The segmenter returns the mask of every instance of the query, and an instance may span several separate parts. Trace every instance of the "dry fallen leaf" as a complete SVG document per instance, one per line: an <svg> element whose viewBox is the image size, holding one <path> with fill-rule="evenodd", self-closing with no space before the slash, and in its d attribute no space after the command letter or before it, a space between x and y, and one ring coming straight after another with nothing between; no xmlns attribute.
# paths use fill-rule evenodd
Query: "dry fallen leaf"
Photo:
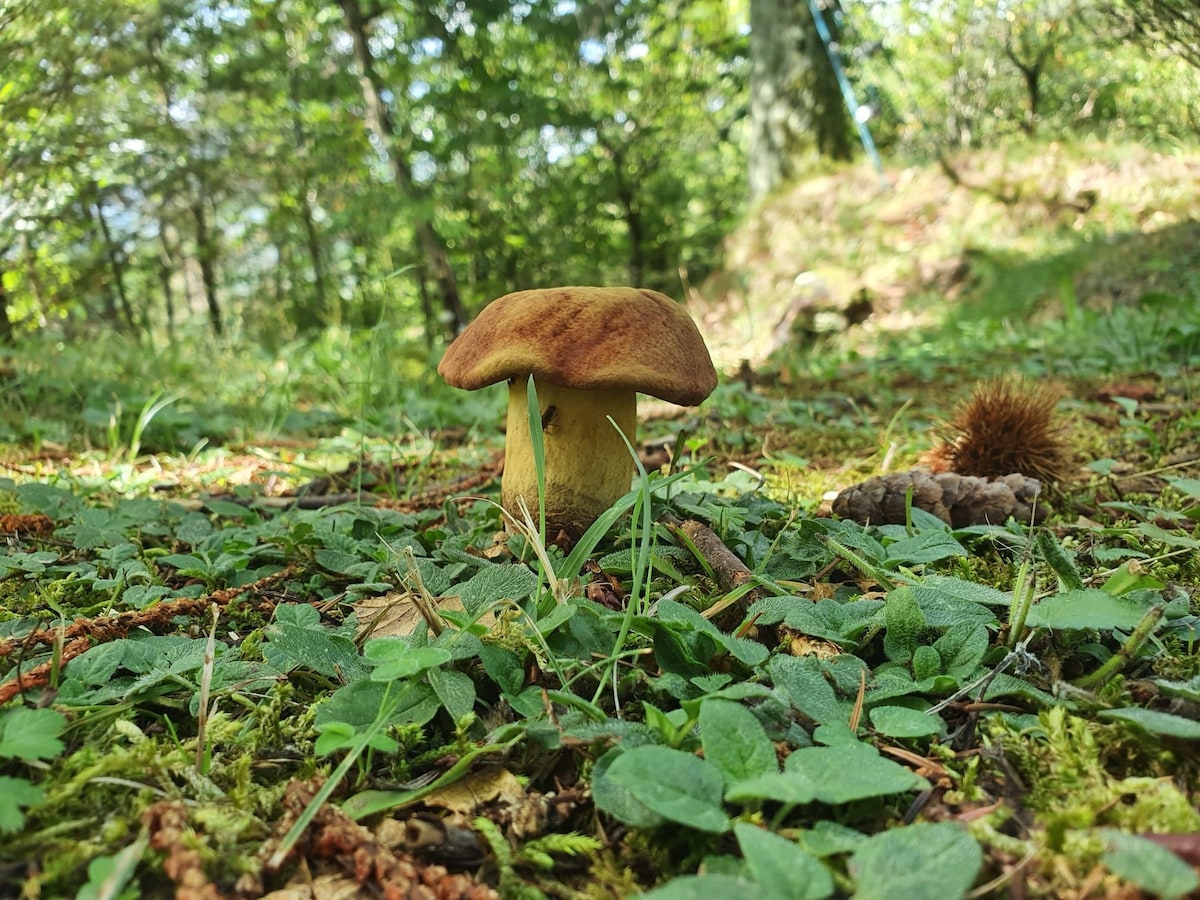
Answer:
<svg viewBox="0 0 1200 900"><path fill-rule="evenodd" d="M829 641L811 637L787 628L780 628L781 633L788 635L788 653L793 656L814 656L820 659L832 659L840 655L842 651L837 645Z"/></svg>
<svg viewBox="0 0 1200 900"><path fill-rule="evenodd" d="M422 798L423 804L429 807L441 808L465 816L475 814L482 805L499 802L507 806L519 804L525 798L525 789L510 771L502 767L495 767L475 772L444 788Z"/></svg>
<svg viewBox="0 0 1200 900"><path fill-rule="evenodd" d="M356 638L403 637L410 635L422 622L421 612L408 592L395 591L387 594L361 598L351 606L357 615L358 627ZM438 610L465 611L460 598L456 596L435 598ZM494 615L487 613L478 620L489 628L494 622Z"/></svg>

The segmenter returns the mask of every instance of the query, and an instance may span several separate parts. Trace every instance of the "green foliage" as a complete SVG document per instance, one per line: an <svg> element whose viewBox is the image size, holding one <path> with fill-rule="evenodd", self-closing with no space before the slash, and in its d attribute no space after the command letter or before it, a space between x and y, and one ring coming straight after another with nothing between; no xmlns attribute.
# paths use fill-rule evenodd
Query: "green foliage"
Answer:
<svg viewBox="0 0 1200 900"><path fill-rule="evenodd" d="M1148 608L1148 604L1134 599L1115 597L1102 590L1094 589L1083 589L1056 594L1044 598L1032 607L1026 621L1026 625L1065 629L1096 629L1113 628L1132 629L1138 624Z"/></svg>
<svg viewBox="0 0 1200 900"><path fill-rule="evenodd" d="M774 747L758 719L745 707L733 701L720 698L709 698L701 703L699 721L705 759L719 770L727 787L755 776L775 772L778 768Z"/></svg>
<svg viewBox="0 0 1200 900"><path fill-rule="evenodd" d="M59 736L66 726L66 720L60 713L47 709L14 708L0 713L0 760L7 759L28 763L52 758L63 752L64 746ZM0 775L0 833L18 832L24 826L25 818L22 810L36 806L45 800L44 792L25 778Z"/></svg>
<svg viewBox="0 0 1200 900"><path fill-rule="evenodd" d="M1195 114L1178 106L1184 93L1195 88L1195 72L1158 42L1149 47L1126 39L1137 33L1112 12L1119 4L1082 0L1019 0L1001 7L986 3L869 3L849 8L849 46L880 44L870 55L857 56L856 75L880 113L870 124L880 144L930 148L985 146L1010 135L1060 134L1133 135L1150 140L1195 131Z"/></svg>
<svg viewBox="0 0 1200 900"><path fill-rule="evenodd" d="M1200 878L1190 866L1172 852L1148 839L1111 829L1101 829L1100 834L1108 846L1102 860L1110 870L1140 888L1156 896L1167 898L1180 897L1191 893L1200 887Z"/></svg>
<svg viewBox="0 0 1200 900"><path fill-rule="evenodd" d="M1098 717L1104 720L1128 722L1141 728L1152 734L1188 740L1200 740L1200 724L1192 719L1164 712L1136 707L1132 708L1100 710Z"/></svg>
<svg viewBox="0 0 1200 900"><path fill-rule="evenodd" d="M770 832L739 823L735 827L735 833L746 860L747 869L764 892L762 896L785 900L819 900L832 894L834 890L833 880L827 870L814 858L792 842Z"/></svg>
<svg viewBox="0 0 1200 900"><path fill-rule="evenodd" d="M131 350L116 354L119 386L97 407L93 437L110 445L74 468L15 468L0 488L11 514L44 513L54 532L11 533L0 557L4 685L37 669L53 680L24 697L69 713L69 733L45 710L0 710L5 861L40 859L44 894L121 881L132 896L160 893L158 852L140 843L138 819L158 791L184 799L207 872L222 883L253 858L281 818L280 800L293 780L323 779L322 795L356 819L444 803L461 781L499 770L515 776L525 796L484 801L474 830L496 850L498 881L514 895L553 883L583 889L619 865L621 894L659 885L655 896L887 894L961 896L980 878L981 863L1032 857L1026 876L1037 891L1066 893L1062 872L1090 872L1103 860L1115 877L1166 894L1190 888L1169 865L1139 868L1123 835L1198 830L1193 800L1196 681L1195 473L1183 461L1161 493L1109 492L1123 461L1186 447L1195 386L1187 334L1165 344L1181 399L1166 430L1160 405L1118 406L1092 399L1092 381L1075 390L1069 408L1117 429L1089 483L1067 486L1047 521L955 529L916 513L906 525L867 527L809 514L816 500L797 494L777 456L761 460L764 478L695 460L735 429L752 438L832 421L872 447L897 395L891 387L853 413L789 387L724 385L731 407L699 420L673 476L648 473L567 555L533 535L500 535L494 506L467 500L409 513L349 503L325 510L275 509L243 482L266 476L289 484L378 455L415 474L387 495L414 494L489 458L484 433L468 432L465 446L437 447L425 428L498 416L497 397L456 405L422 376L370 395L391 406L357 422L363 396L338 384L372 376L366 361L338 358L329 344L294 356L290 387L326 407L301 427L330 435L323 443L279 450L259 469L221 468L204 453L147 459L174 414L246 405L235 431L249 433L266 407L249 391L273 370L270 353L245 360L258 374L217 379L212 407L184 376L200 369L187 355L209 344L181 344L180 358L137 363ZM718 569L665 526L664 512L705 521L751 571L741 589L721 587ZM1150 348L1129 352L1082 327L1071 344L1051 321L1044 336L1084 375L1111 358L1141 365ZM386 596L393 612L421 593L445 602L440 631L424 622L378 637L384 618L361 602ZM63 663L46 620L91 619L95 646ZM43 359L31 370L64 434L82 419ZM209 655L206 621L178 617L173 602L220 599L222 614ZM957 349L926 332L923 340L970 372L983 338L965 329ZM1016 773L1026 787L1021 837L1005 826L1004 783ZM166 477L225 493L183 505L156 497ZM138 412L159 389L180 398L144 424L136 457L129 452ZM1159 340L1162 310L1145 306L1122 320ZM940 824L903 819L914 797L931 797ZM125 635L98 630L111 612L148 625ZM913 770L912 753L938 764L937 790ZM218 376L232 371L232 349L216 347L207 359ZM201 684L208 687L202 767L197 767ZM80 352L62 361L94 377L103 367ZM506 823L526 815L547 831L510 834ZM402 440L367 439L406 417ZM917 436L936 410L927 405L910 411ZM922 361L905 351L895 365L907 379ZM599 821L612 841L572 833ZM1029 351L1029 333L1013 326L1012 347ZM418 366L425 356L399 354L397 367ZM970 833L944 818L971 818Z"/></svg>
<svg viewBox="0 0 1200 900"><path fill-rule="evenodd" d="M663 820L680 824L705 832L723 832L730 828L729 818L722 808L722 774L720 769L690 753L665 747L642 745L618 754L597 781L606 782L604 796L618 795L640 807L633 815L635 825L657 824ZM607 808L597 799L601 808L623 819L623 807Z"/></svg>
<svg viewBox="0 0 1200 900"><path fill-rule="evenodd" d="M968 892L982 866L982 852L977 842L960 826L948 822L934 824L922 823L881 833L865 840L856 847L850 861L850 869L856 880L855 897L872 898L894 897L899 893L906 897L927 899L962 897Z"/></svg>
<svg viewBox="0 0 1200 900"><path fill-rule="evenodd" d="M63 744L59 737L66 725L66 719L54 710L17 708L7 711L0 720L0 757L29 761L52 758L62 752Z"/></svg>
<svg viewBox="0 0 1200 900"><path fill-rule="evenodd" d="M432 226L469 307L530 284L613 282L676 288L681 267L700 280L712 270L723 234L737 212L743 158L737 127L746 75L745 38L720 2L669 6L639 2L583 14L564 7L499 3L471 8L373 7L364 26L394 132L388 151L409 174L398 177L368 137L347 15L305 0L208 16L200 4L185 0L148 8L103 2L81 17L66 4L14 9L5 18L6 75L0 105L6 127L0 141L6 203L0 223L19 238L0 247L9 319L20 329L91 330L91 320L129 333L174 332L201 315L243 328L276 346L291 334L314 335L327 326L368 327L384 322L432 341L445 330L425 291L429 260L417 232ZM7 45L37 47L42 66L6 50Z"/></svg>

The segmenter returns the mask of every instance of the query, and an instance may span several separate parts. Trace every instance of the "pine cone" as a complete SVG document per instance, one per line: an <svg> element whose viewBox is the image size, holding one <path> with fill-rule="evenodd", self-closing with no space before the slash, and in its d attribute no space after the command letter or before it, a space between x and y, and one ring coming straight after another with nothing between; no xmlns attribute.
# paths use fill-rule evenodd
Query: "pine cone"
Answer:
<svg viewBox="0 0 1200 900"><path fill-rule="evenodd" d="M905 524L907 492L912 489L912 506L929 512L956 528L980 524L1002 524L1010 517L1022 522L1040 522L1048 511L1045 505L1037 502L1042 483L1036 479L1016 473L993 479L962 475L952 472L931 473L923 470L912 470L872 478L843 490L835 499L832 506L834 514L866 525Z"/></svg>

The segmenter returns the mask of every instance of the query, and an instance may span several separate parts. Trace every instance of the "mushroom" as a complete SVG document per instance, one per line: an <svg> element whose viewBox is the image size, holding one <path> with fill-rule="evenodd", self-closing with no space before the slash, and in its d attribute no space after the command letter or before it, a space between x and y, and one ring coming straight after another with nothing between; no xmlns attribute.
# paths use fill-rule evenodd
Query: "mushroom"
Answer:
<svg viewBox="0 0 1200 900"><path fill-rule="evenodd" d="M510 388L501 504L518 517L522 497L530 509L537 509L537 482L527 406L527 376L533 376L544 437L545 509L548 534L575 540L605 510L631 489L632 459L609 415L631 443L635 443L637 391L681 406L698 406L716 387L717 376L700 332L684 308L662 293L639 288L570 286L513 292L490 303L449 346L437 370L450 385L472 391L507 379Z"/></svg>

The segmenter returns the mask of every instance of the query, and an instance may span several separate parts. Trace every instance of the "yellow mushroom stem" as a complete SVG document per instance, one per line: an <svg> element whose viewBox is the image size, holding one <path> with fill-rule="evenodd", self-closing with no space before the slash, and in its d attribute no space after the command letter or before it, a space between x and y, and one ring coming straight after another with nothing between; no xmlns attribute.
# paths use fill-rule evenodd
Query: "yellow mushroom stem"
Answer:
<svg viewBox="0 0 1200 900"><path fill-rule="evenodd" d="M561 532L576 540L596 518L630 490L634 463L621 437L607 417L611 417L636 447L636 393L628 390L578 390L555 385L535 379L545 450L545 503L548 538L552 540ZM530 431L526 377L510 380L505 463L502 484L502 504L514 516L521 518L519 498L523 498L536 521L538 506L538 483Z"/></svg>

